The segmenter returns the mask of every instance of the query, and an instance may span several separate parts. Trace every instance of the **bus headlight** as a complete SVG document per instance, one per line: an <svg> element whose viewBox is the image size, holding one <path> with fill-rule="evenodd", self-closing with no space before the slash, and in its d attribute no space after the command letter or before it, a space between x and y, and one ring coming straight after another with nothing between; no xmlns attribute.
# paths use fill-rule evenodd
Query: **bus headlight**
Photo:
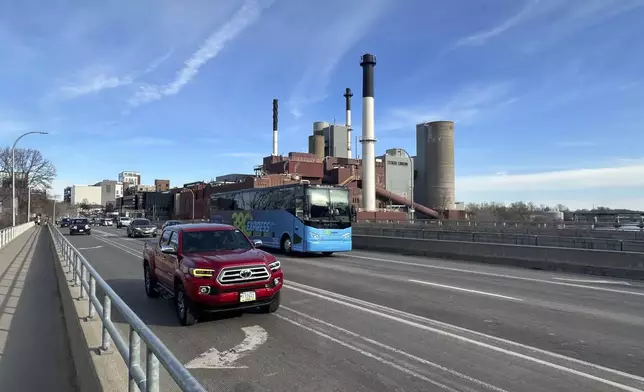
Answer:
<svg viewBox="0 0 644 392"><path fill-rule="evenodd" d="M350 239L351 237L351 233L345 233L344 235L343 233L343 238L346 239Z"/></svg>
<svg viewBox="0 0 644 392"><path fill-rule="evenodd" d="M273 273L281 268L281 264L280 261L276 260L276 261L269 264L269 268Z"/></svg>
<svg viewBox="0 0 644 392"><path fill-rule="evenodd" d="M215 272L215 271L211 269L195 268L190 268L190 274L195 277L213 277Z"/></svg>
<svg viewBox="0 0 644 392"><path fill-rule="evenodd" d="M320 238L320 236L316 233L310 233L310 237L315 240L319 240Z"/></svg>

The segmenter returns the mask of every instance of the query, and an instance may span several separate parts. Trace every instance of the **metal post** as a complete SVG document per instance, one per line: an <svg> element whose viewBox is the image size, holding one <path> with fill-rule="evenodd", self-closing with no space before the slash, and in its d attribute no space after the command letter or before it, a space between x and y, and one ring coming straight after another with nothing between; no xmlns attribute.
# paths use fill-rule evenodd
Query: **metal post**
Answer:
<svg viewBox="0 0 644 392"><path fill-rule="evenodd" d="M15 189L16 191L15 180L15 148L19 140L25 136L32 134L47 134L47 132L31 131L32 132L27 132L19 136L15 141L13 145L11 150L12 154L11 164L12 172L12 226L16 226L16 213L18 209L16 201L16 194Z"/></svg>
<svg viewBox="0 0 644 392"><path fill-rule="evenodd" d="M154 354L149 346L146 349L146 392L159 392L159 362L157 358Z"/></svg>
<svg viewBox="0 0 644 392"><path fill-rule="evenodd" d="M129 342L129 356L128 367L129 385L128 392L135 392L139 390L138 386L135 379L134 372L134 368L140 365L140 358L141 354L140 339L139 335L136 332L133 327L130 327Z"/></svg>
<svg viewBox="0 0 644 392"><path fill-rule="evenodd" d="M102 328L102 338L101 351L109 351L111 343L108 329L106 327L107 322L111 321L111 301L107 294L105 294L103 300L103 314L102 321L103 319Z"/></svg>
<svg viewBox="0 0 644 392"><path fill-rule="evenodd" d="M27 189L28 191L28 202L27 215L26 222L30 222L30 211L31 193L31 189L28 185Z"/></svg>
<svg viewBox="0 0 644 392"><path fill-rule="evenodd" d="M80 265L80 294L79 299L84 299L85 297L85 289L83 285L83 281L87 280L85 276L86 272L86 271L84 263L80 260L79 259Z"/></svg>
<svg viewBox="0 0 644 392"><path fill-rule="evenodd" d="M73 276L74 286L77 286L79 283L80 279L79 272L79 268L78 263L79 265L79 259L77 254L75 252L74 254L74 267Z"/></svg>
<svg viewBox="0 0 644 392"><path fill-rule="evenodd" d="M93 277L90 272L89 281L89 301L88 318L90 319L94 318L95 314L95 308L92 299L96 297L96 282L94 277Z"/></svg>

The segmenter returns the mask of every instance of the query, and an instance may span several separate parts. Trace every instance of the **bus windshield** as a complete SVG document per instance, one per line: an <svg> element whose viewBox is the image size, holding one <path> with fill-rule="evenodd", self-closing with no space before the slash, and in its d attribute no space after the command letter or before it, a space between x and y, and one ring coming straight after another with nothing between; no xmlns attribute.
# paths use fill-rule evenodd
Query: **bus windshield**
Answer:
<svg viewBox="0 0 644 392"><path fill-rule="evenodd" d="M310 217L314 219L329 218L337 218L341 220L350 220L350 211L349 194L347 190L341 189L330 189L308 188L307 191L307 198L310 208Z"/></svg>

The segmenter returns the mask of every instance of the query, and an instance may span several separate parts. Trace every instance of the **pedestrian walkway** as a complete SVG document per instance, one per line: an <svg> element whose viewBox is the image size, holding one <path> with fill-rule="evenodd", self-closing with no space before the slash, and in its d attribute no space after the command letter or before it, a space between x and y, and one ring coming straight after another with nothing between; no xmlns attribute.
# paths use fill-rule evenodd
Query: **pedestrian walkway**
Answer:
<svg viewBox="0 0 644 392"><path fill-rule="evenodd" d="M37 226L24 233L0 250L0 392L76 391L75 373L69 345L57 283L54 260L49 235L44 227Z"/></svg>

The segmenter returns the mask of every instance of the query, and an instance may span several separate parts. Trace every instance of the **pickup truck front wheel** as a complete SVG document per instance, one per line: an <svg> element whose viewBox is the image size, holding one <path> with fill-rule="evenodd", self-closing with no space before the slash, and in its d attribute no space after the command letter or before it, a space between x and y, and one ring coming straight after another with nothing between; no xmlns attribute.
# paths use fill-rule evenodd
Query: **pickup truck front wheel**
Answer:
<svg viewBox="0 0 644 392"><path fill-rule="evenodd" d="M193 325L197 323L197 319L194 314L194 311L191 307L190 303L191 303L190 299L186 296L185 290L182 284L178 283L175 286L174 301L177 314L179 321L182 326L186 326Z"/></svg>
<svg viewBox="0 0 644 392"><path fill-rule="evenodd" d="M156 298L159 294L157 290L157 281L152 275L150 271L150 267L147 261L144 261L144 276L145 290L148 297L152 298Z"/></svg>
<svg viewBox="0 0 644 392"><path fill-rule="evenodd" d="M277 311L279 309L280 305L280 292L278 292L275 296L274 301L268 305L263 306L260 308L263 313L273 313Z"/></svg>

